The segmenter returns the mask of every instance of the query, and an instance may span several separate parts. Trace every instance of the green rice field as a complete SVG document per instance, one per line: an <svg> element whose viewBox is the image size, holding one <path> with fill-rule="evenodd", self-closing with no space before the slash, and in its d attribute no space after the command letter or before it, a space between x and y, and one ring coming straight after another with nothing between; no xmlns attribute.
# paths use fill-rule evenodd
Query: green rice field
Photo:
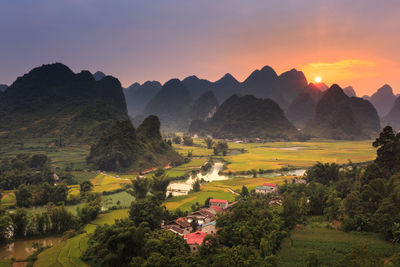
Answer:
<svg viewBox="0 0 400 267"><path fill-rule="evenodd" d="M307 142L279 142L257 143L240 143L228 142L229 148L237 151L244 150L244 153L234 153L225 157L217 156L222 158L228 163L224 172L237 172L246 171L254 169L274 170L286 167L299 168L306 168L314 165L317 161L326 162L335 162L339 164L347 163L351 160L353 162L364 162L373 160L376 154L376 150L372 145L372 140L354 141L346 141L324 140L315 139ZM187 147L180 145L174 145L178 152L185 156L189 150L194 155L209 157L213 155L213 150L207 149L202 139L195 139L195 146Z"/></svg>
<svg viewBox="0 0 400 267"><path fill-rule="evenodd" d="M128 209L120 209L122 210L117 210L104 214L100 214L96 220L86 226L84 230L88 233L81 234L60 243L46 250L39 254L38 259L33 266L44 267L58 267L81 266L88 266L80 258L84 250L87 248L88 236L89 233L93 233L97 225L113 224L116 219L124 218L128 216Z"/></svg>
<svg viewBox="0 0 400 267"><path fill-rule="evenodd" d="M366 245L371 252L380 256L383 260L391 256L394 252L398 250L398 247L389 242L384 241L380 236L371 233L353 232L344 232L340 230L333 229L327 222L312 222L304 226L299 226L294 229L291 234L292 244L289 238L284 239L279 255L281 260L279 267L296 267L305 266L306 258L311 252L316 253L321 262L321 266L344 266L345 255L349 253L354 246Z"/></svg>

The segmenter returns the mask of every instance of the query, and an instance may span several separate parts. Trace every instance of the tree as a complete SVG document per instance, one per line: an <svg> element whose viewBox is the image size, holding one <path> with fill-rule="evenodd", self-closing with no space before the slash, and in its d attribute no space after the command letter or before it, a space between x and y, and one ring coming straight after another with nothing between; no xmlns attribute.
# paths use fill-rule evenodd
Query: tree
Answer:
<svg viewBox="0 0 400 267"><path fill-rule="evenodd" d="M229 148L228 149L228 145L227 142L223 141L219 141L216 145L215 144L213 148L214 150L214 155L219 155L219 153L222 153L223 156L226 156Z"/></svg>
<svg viewBox="0 0 400 267"><path fill-rule="evenodd" d="M82 222L82 223L86 224L95 219L96 219L101 209L101 202L101 198L99 198L100 201L97 200L93 200L86 204L84 207L80 208L77 209L77 213L80 218Z"/></svg>
<svg viewBox="0 0 400 267"><path fill-rule="evenodd" d="M393 242L396 243L400 243L400 223L394 223L392 227Z"/></svg>
<svg viewBox="0 0 400 267"><path fill-rule="evenodd" d="M331 182L335 182L338 180L339 176L339 170L340 166L335 163L326 163L324 164L320 162L317 162L314 166L307 170L305 176L308 181L311 181L320 183L324 185L328 185Z"/></svg>
<svg viewBox="0 0 400 267"><path fill-rule="evenodd" d="M241 194L240 194L242 198L245 198L249 196L249 192L247 187L244 185L242 187Z"/></svg>
<svg viewBox="0 0 400 267"><path fill-rule="evenodd" d="M152 177L150 189L151 193L157 198L162 201L166 199L166 194L170 181L169 177L166 175L164 170L163 170L159 172L156 171L156 172Z"/></svg>
<svg viewBox="0 0 400 267"><path fill-rule="evenodd" d="M46 166L46 165L50 163L50 160L46 155L42 154L36 154L31 157L29 162L28 164L30 168L41 169Z"/></svg>
<svg viewBox="0 0 400 267"><path fill-rule="evenodd" d="M136 226L138 226L145 221L151 229L156 229L161 227L161 221L163 217L163 209L160 205L160 203L158 200L147 198L141 199L133 201L130 208L129 215L130 220L132 220Z"/></svg>
<svg viewBox="0 0 400 267"><path fill-rule="evenodd" d="M205 207L209 207L210 205L210 200L214 198L211 196L212 197L208 197L205 201L204 205Z"/></svg>
<svg viewBox="0 0 400 267"><path fill-rule="evenodd" d="M296 225L297 222L299 217L298 215L299 213L297 204L295 198L289 194L286 194L284 197L282 205L283 205L283 209L282 216L284 220L287 227L292 228Z"/></svg>
<svg viewBox="0 0 400 267"><path fill-rule="evenodd" d="M68 193L69 190L67 185L63 183L60 184L55 186L52 194L51 195L49 200L54 203L65 203L67 199Z"/></svg>
<svg viewBox="0 0 400 267"><path fill-rule="evenodd" d="M12 225L13 223L11 217L3 211L1 211L0 218L0 244L4 244L8 243L9 240L10 242L11 237L10 233L12 229Z"/></svg>
<svg viewBox="0 0 400 267"><path fill-rule="evenodd" d="M336 192L335 191L331 191L328 196L326 203L326 207L324 210L324 214L329 221L334 221L332 220L337 219L341 216L342 212L342 202L340 198L338 197Z"/></svg>
<svg viewBox="0 0 400 267"><path fill-rule="evenodd" d="M176 136L174 138L173 136L172 142L175 144L181 144L182 139L180 138L182 137Z"/></svg>
<svg viewBox="0 0 400 267"><path fill-rule="evenodd" d="M373 146L378 148L377 151L377 156L375 161L378 165L383 175L388 178L395 173L400 172L400 134L395 134L391 126L386 126L380 134L378 138L373 142Z"/></svg>
<svg viewBox="0 0 400 267"><path fill-rule="evenodd" d="M192 185L192 191L195 192L199 192L201 189L200 180L198 179L196 179Z"/></svg>
<svg viewBox="0 0 400 267"><path fill-rule="evenodd" d="M202 244L200 248L200 255L205 256L209 256L217 253L217 252L219 248L219 244L218 240L215 236L211 235L208 235L204 237Z"/></svg>
<svg viewBox="0 0 400 267"><path fill-rule="evenodd" d="M317 183L311 183L308 187L308 191L310 207L310 213L313 215L322 215L325 207L327 196L327 186L326 188L323 184Z"/></svg>
<svg viewBox="0 0 400 267"><path fill-rule="evenodd" d="M33 202L31 190L30 190L29 186L22 184L17 188L17 189L15 192L16 199L16 203L18 207L29 207L31 206Z"/></svg>
<svg viewBox="0 0 400 267"><path fill-rule="evenodd" d="M207 149L212 149L213 147L213 143L214 143L212 138L211 137L207 137L203 139L205 140L204 141L207 147Z"/></svg>
<svg viewBox="0 0 400 267"><path fill-rule="evenodd" d="M93 188L93 184L89 181L83 181L80 185L80 193L83 194L84 194L91 191Z"/></svg>
<svg viewBox="0 0 400 267"><path fill-rule="evenodd" d="M193 146L194 142L193 143L193 138L191 136L185 135L187 136L183 136L183 145L188 146Z"/></svg>
<svg viewBox="0 0 400 267"><path fill-rule="evenodd" d="M18 208L15 212L11 214L12 222L13 220L14 235L18 237L23 237L25 236L26 228L28 224L28 216L26 210L22 208Z"/></svg>
<svg viewBox="0 0 400 267"><path fill-rule="evenodd" d="M192 233L197 231L197 230L199 226L198 221L197 223L197 219L193 219L190 224L192 229L191 231Z"/></svg>
<svg viewBox="0 0 400 267"><path fill-rule="evenodd" d="M132 183L132 190L128 190L128 194L129 193L135 197L137 199L144 199L147 195L150 188L150 186L149 179L145 178L136 177L136 179L131 181Z"/></svg>

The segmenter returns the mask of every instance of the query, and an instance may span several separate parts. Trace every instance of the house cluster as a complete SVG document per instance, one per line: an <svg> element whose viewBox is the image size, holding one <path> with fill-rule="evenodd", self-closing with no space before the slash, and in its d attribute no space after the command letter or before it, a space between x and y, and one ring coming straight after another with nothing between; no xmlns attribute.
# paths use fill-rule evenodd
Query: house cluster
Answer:
<svg viewBox="0 0 400 267"><path fill-rule="evenodd" d="M282 201L280 197L278 195L278 189L279 189L276 184L269 183L265 183L261 186L257 186L256 189L256 193L263 194L271 194L272 196L271 201L270 199L269 205L276 205L280 206L282 205Z"/></svg>
<svg viewBox="0 0 400 267"><path fill-rule="evenodd" d="M278 188L276 184L269 183L265 183L261 186L257 186L256 189L256 193L265 194L274 194L278 193Z"/></svg>
<svg viewBox="0 0 400 267"><path fill-rule="evenodd" d="M228 209L237 202L230 203L226 200L218 199L210 199L208 208L203 208L185 217L181 217L162 226L163 228L173 232L181 236L186 241L190 248L191 252L196 252L203 242L205 236L209 234L214 236L216 233L216 218L217 214L221 213ZM197 221L198 227L196 231L192 233L192 223L195 219Z"/></svg>

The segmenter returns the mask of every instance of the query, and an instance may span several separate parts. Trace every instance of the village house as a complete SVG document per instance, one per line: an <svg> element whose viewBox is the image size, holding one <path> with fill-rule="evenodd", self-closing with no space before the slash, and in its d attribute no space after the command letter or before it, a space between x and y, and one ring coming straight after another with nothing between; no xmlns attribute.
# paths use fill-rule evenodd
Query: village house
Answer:
<svg viewBox="0 0 400 267"><path fill-rule="evenodd" d="M170 231L178 234L181 236L183 236L191 232L191 227L190 223L187 218L181 217L167 224L161 227Z"/></svg>
<svg viewBox="0 0 400 267"><path fill-rule="evenodd" d="M261 186L257 186L256 189L256 193L266 194L271 193L276 193L278 192L278 188L276 184L269 183L265 183Z"/></svg>
<svg viewBox="0 0 400 267"><path fill-rule="evenodd" d="M294 184L306 184L307 182L304 178L300 179L297 178L292 180Z"/></svg>
<svg viewBox="0 0 400 267"><path fill-rule="evenodd" d="M185 238L185 240L189 246L192 253L197 252L199 248L202 244L205 237L208 234L200 231L196 231L196 232L185 235L184 240Z"/></svg>
<svg viewBox="0 0 400 267"><path fill-rule="evenodd" d="M187 216L188 222L190 223L195 219L196 219L198 224L201 225L210 222L214 220L217 212L213 209L209 208L210 209L201 209L192 213L191 215ZM217 209L219 208L220 209L218 206Z"/></svg>
<svg viewBox="0 0 400 267"><path fill-rule="evenodd" d="M216 221L214 221L216 220L212 221L203 225L201 231L207 234L214 235L216 234Z"/></svg>
<svg viewBox="0 0 400 267"><path fill-rule="evenodd" d="M210 207L215 206L219 207L223 209L226 209L227 208L229 203L228 202L227 200L215 199L210 199L209 201L209 205Z"/></svg>

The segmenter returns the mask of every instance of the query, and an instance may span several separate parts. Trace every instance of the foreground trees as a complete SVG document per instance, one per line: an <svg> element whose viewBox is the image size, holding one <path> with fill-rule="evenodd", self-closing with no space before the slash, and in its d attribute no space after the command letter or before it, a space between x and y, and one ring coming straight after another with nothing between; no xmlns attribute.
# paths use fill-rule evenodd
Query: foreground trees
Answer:
<svg viewBox="0 0 400 267"><path fill-rule="evenodd" d="M308 209L305 215L323 215L329 220L341 220L343 229L347 231L353 230L360 231L368 231L380 233L385 239L397 242L398 229L395 225L400 225L400 135L394 133L390 126L385 128L373 144L377 148L377 156L375 161L365 166L356 165L351 163L346 166L339 166L333 163L318 163L306 172L306 179L311 183L307 185L287 184L282 187L280 192L286 194L287 198L294 197L298 203L302 203L301 199L306 196Z"/></svg>
<svg viewBox="0 0 400 267"><path fill-rule="evenodd" d="M257 197L253 195L241 200L232 210L217 218L217 225L220 229L217 236L206 236L198 252L190 255L189 248L183 238L169 231L160 229L162 219L171 215L160 206L161 202L154 197L148 197L132 202L129 219L121 220L110 226L99 226L89 240L89 246L82 259L96 266L236 266L275 266L277 259L274 255L278 248L281 240L286 234L288 230L279 211L268 205L270 199L266 197Z"/></svg>
<svg viewBox="0 0 400 267"><path fill-rule="evenodd" d="M18 207L23 207L38 206L45 205L49 203L59 204L63 204L66 202L68 193L68 188L66 184L62 183L58 185L52 186L46 182L40 185L25 185L23 184L19 186L15 192L16 198L16 203Z"/></svg>

